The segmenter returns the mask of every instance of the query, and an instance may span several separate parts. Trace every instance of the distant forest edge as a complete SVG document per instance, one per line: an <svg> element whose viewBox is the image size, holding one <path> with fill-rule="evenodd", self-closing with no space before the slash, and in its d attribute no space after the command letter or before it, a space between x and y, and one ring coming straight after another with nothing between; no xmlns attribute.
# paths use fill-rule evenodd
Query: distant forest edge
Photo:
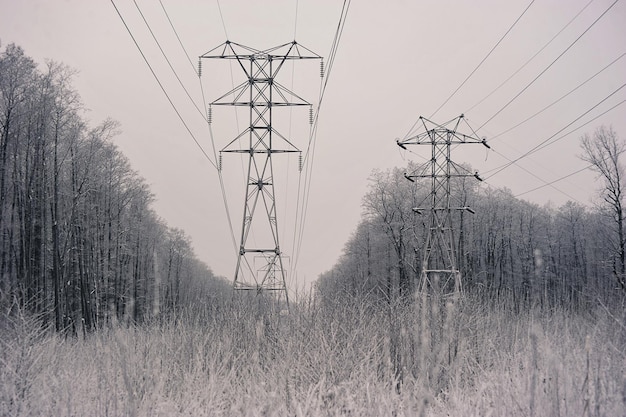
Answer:
<svg viewBox="0 0 626 417"><path fill-rule="evenodd" d="M213 310L232 298L232 284L216 276L193 253L189 239L182 231L170 228L151 210L152 193L110 139L119 133L119 126L111 119L91 128L81 116L84 110L78 93L71 87L72 71L64 65L50 61L41 69L17 46L9 43L0 54L0 305L4 310L17 303L59 330L92 330L115 321L139 323L189 307ZM581 141L583 158L599 175L599 205L592 207L571 201L560 207L538 206L515 197L510 191L485 187L467 178L455 178L450 191L459 207L471 207L475 214L460 210L453 215L454 240L464 289L487 302L505 303L518 311L535 307L549 309L561 307L584 312L601 303L623 303L626 293L626 242L622 204L623 168L619 159L626 148L610 128L601 127ZM372 173L368 191L363 200L363 216L337 263L316 280L314 300L317 306L334 307L351 299L390 303L413 295L420 277L423 243L427 235L428 217L413 210L429 198L430 186L427 180L408 182L402 174L416 169L413 165Z"/></svg>
<svg viewBox="0 0 626 417"><path fill-rule="evenodd" d="M107 120L91 128L82 116L84 109L79 95L71 86L73 70L49 60L41 70L16 44L7 44L0 56L0 305L8 308L16 303L34 313L58 330L94 329L113 320L137 322L193 304L209 305L223 298L230 286L225 280L215 277L209 268L195 257L189 239L182 231L168 227L151 208L153 196L144 180L137 174L110 139L120 133L116 121Z"/></svg>
<svg viewBox="0 0 626 417"><path fill-rule="evenodd" d="M598 205L591 208L578 202L568 202L558 208L551 205L541 206L516 198L510 190L484 187L472 178L461 177L451 178L451 197L454 207L472 207L473 214L465 210L454 210L452 228L458 268L461 272L464 290L476 293L486 302L505 303L519 311L535 307L550 309L561 307L584 311L601 303L623 302L626 294L624 213L622 207L624 170L620 160L626 146L612 129L601 125L593 134L581 137L581 157L598 175ZM430 186L429 178L408 182L403 172L413 172L417 167L410 164L404 169L397 168L386 171L374 171L370 178L369 190L363 200L363 218L346 245L341 258L333 268L318 278L317 285L318 292L326 302L334 302L338 293L390 300L414 293L422 269L421 262L429 223L427 214L419 214L412 208L428 206Z"/></svg>

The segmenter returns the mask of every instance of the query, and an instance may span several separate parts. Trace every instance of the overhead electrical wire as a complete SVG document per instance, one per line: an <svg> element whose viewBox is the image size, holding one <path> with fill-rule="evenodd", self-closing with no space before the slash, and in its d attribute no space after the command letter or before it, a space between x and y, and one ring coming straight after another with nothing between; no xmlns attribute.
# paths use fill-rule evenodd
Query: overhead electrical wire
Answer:
<svg viewBox="0 0 626 417"><path fill-rule="evenodd" d="M513 160L495 149L491 149L497 154L506 159L509 163L503 165L497 168L482 173L487 174L494 171L503 170L514 164L522 170L533 177L544 183L544 184L531 190L515 196L516 197L545 187L550 186L556 191L559 192L572 200L581 203L580 201L564 191L553 185L554 184L576 173L580 172L588 167L575 172L553 181L549 182L540 177L535 173L518 164L519 160ZM566 137L588 125L626 102L626 100L623 100L608 109L582 124L576 127L553 140L548 142L550 138L539 145L526 155L520 158L524 158ZM561 131L581 118L615 93L614 92L599 103L577 118L565 127ZM488 180L490 180L497 172L482 179L484 183L489 184ZM625 86L621 86L618 91Z"/></svg>
<svg viewBox="0 0 626 417"><path fill-rule="evenodd" d="M163 49L160 43L154 33L150 25L146 19L136 0L133 0L133 2L144 22L153 39L157 45L166 62L178 81L182 89L183 89L187 96L203 119L205 116L204 111L200 109L182 82L177 72L174 68Z"/></svg>
<svg viewBox="0 0 626 417"><path fill-rule="evenodd" d="M511 75L499 85L488 94L467 110L463 113L469 113L476 107L482 103L512 79L516 75L539 55L543 51L575 20L579 17L582 13L594 0L591 0L564 26L542 47Z"/></svg>
<svg viewBox="0 0 626 417"><path fill-rule="evenodd" d="M217 161L217 153L215 147L214 135L210 125L205 117L204 112L199 109L184 86L152 31L142 12L135 1L135 4L149 30L167 62L179 81L180 85L186 91L187 95L208 125L213 152L215 161ZM218 174L222 197L225 208L229 228L234 251L237 252L237 245L233 226L227 199L222 173L216 164L217 163L212 163ZM167 12L161 0L159 0L162 8L178 40L180 45L184 52L194 71L198 76L201 89L203 103L205 103L204 89L202 87L202 80L191 60ZM205 156L207 156L203 148L199 145ZM251 269L249 265L247 266Z"/></svg>
<svg viewBox="0 0 626 417"><path fill-rule="evenodd" d="M325 78L321 80L317 111L314 116L314 122L312 126L306 153L303 159L305 169L304 186L302 190L302 197L300 202L300 195L301 183L298 184L298 207L302 206L302 213L299 219L297 228L298 238L294 259L294 266L297 265L301 248L308 209L308 204L310 193L310 188L312 177L312 169L313 165L312 160L314 159L317 129L320 111L323 99L338 48L345 24L350 4L350 0L344 0L339 20L329 55Z"/></svg>
<svg viewBox="0 0 626 417"><path fill-rule="evenodd" d="M566 192L551 184L547 181L540 177L535 173L514 161L511 162L519 168L531 176L543 183L547 186L551 186L555 191L559 192L564 195L570 199L574 201L580 202L580 201ZM483 182L487 183L493 176L493 175L483 179ZM507 159L507 157L499 153L497 153Z"/></svg>
<svg viewBox="0 0 626 417"><path fill-rule="evenodd" d="M217 169L216 162L212 161L195 136L183 118L181 114L162 84L137 41L118 8L113 0L110 0L118 15L142 57L156 81L180 120L193 140L204 156L209 162L211 165Z"/></svg>
<svg viewBox="0 0 626 417"><path fill-rule="evenodd" d="M243 259L244 263L251 275L255 275L253 268L249 263L246 257L238 257L240 249L237 245L237 242L231 216L227 198L226 189L224 182L222 170L218 168L218 176L220 183L222 197L224 204L231 234L235 256L239 259ZM228 41L229 39L227 28L221 6L220 1L216 0L216 2L225 37ZM233 93L233 99L235 96L234 90L235 88L233 68L233 60L228 60L231 81L231 85ZM243 153L241 153L239 158L241 166L242 175L245 179L247 177ZM237 132L241 132L237 108L235 108L234 113ZM200 85L202 92L203 102L206 102L203 85L200 77ZM215 143L211 126L209 126L211 134L211 140L215 153ZM253 242L255 239L254 234L254 230L251 230ZM237 140L240 145L241 142L241 136Z"/></svg>
<svg viewBox="0 0 626 417"><path fill-rule="evenodd" d="M228 33L225 21L220 2L219 0L216 0L217 7L225 37L228 42L229 38ZM229 62L229 67L231 82L231 86L233 91L235 90L234 75L232 65L232 60L228 60ZM237 128L237 132L240 132L240 124L237 110L235 107L234 112L235 121ZM240 158L241 169L244 177L246 176L245 170L244 157L241 153ZM239 138L238 143L240 144L241 138ZM235 97L235 93L233 92L233 97Z"/></svg>
<svg viewBox="0 0 626 417"><path fill-rule="evenodd" d="M237 246L230 210L228 204L222 172L217 165L214 165L218 175L223 203L225 208L231 239L233 245L233 249L237 254ZM181 48L185 54L190 65L198 77L202 98L202 102L206 103L204 91L202 84L202 79L194 64L191 60L189 55L176 29L174 24L161 0L158 0L166 17L178 41ZM203 114L203 118L207 124L209 132L213 154L216 161L218 160L212 128L207 118L204 117L204 111Z"/></svg>
<svg viewBox="0 0 626 417"><path fill-rule="evenodd" d="M553 138L596 108L618 92L619 91L626 86L626 84L622 84L622 85L596 104L552 135L531 149L520 156L512 160L508 163L504 165L497 169L494 173L486 178L490 178L498 174L509 167L522 159L527 157L542 148L546 146ZM617 105L613 107L614 109ZM620 105L621 103L617 104Z"/></svg>
<svg viewBox="0 0 626 417"><path fill-rule="evenodd" d="M329 55L328 62L318 101L318 107L314 117L314 121L304 159L306 169L304 181L304 189L302 193L302 213L300 217L298 232L299 234L297 246L294 258L294 266L298 263L300 254L308 210L308 206L312 177L312 170L315 151L316 139L319 117L325 93L344 29L349 9L351 4L351 0L344 0L339 20Z"/></svg>
<svg viewBox="0 0 626 417"><path fill-rule="evenodd" d="M296 0L295 12L294 33L293 38L296 39L297 28L298 18L298 14L299 2L300 1Z"/></svg>
<svg viewBox="0 0 626 417"><path fill-rule="evenodd" d="M162 0L158 0L170 25L178 41L178 42L182 49L188 61L192 67L195 73L196 72L197 73L196 67L194 63L192 61L188 53L181 40L177 31L174 26L173 22L170 18L169 14L165 8L162 2Z"/></svg>
<svg viewBox="0 0 626 417"><path fill-rule="evenodd" d="M532 153L535 153L557 142L566 137L572 133L588 125L621 105L626 102L626 100L622 100L622 101L614 105L608 109L591 119L579 126L565 134L549 142L542 145L533 151Z"/></svg>
<svg viewBox="0 0 626 417"><path fill-rule="evenodd" d="M295 246L297 225L298 212L299 188L296 197L296 212L294 219L295 226L292 235L292 254ZM298 15L299 1L296 0L294 18L293 40L295 41L297 33ZM291 65L291 85L289 90L291 93L290 99L293 99L294 94L293 94L295 78L295 64L292 60ZM287 154L287 177L285 187L285 194L288 194L289 184L289 176L290 168L289 164L291 155ZM289 117L289 126L288 137L291 138L292 134L293 111L293 107L290 106ZM291 262L288 275L288 279L291 280L291 276L295 278L295 272ZM287 213L288 199L285 197L284 208L284 212ZM283 233L280 240L284 241L285 239L286 228L283 228ZM301 178L302 174L302 167L298 166L299 172L298 177ZM301 158L301 151L300 156Z"/></svg>
<svg viewBox="0 0 626 417"><path fill-rule="evenodd" d="M238 256L239 250L236 237L227 197L223 174L221 166L217 169L217 173L220 186L221 195L225 210L235 258ZM226 39L229 39L224 18L219 0L216 0L216 2L222 25ZM207 120L207 124L209 131L213 151L217 159L217 154L214 136L211 124ZM199 80L203 103L206 103L206 100L201 76L199 75ZM231 80L232 87L234 87L234 81L231 61L229 61ZM235 118L238 131L239 129L239 122L236 108L235 110ZM245 265L252 274L252 268L244 257ZM242 161L242 171L244 171L243 160Z"/></svg>
<svg viewBox="0 0 626 417"><path fill-rule="evenodd" d="M517 163L520 159L525 158L538 151L548 146L578 130L625 102L623 101L609 109L578 127L554 140L549 142L554 135L524 155L519 158L512 160L502 154L496 150L493 151L500 155L510 162L496 169L496 172L486 178L491 178L496 174L514 164L545 183L541 188L550 185L558 191L567 195L567 194L552 185L557 181L549 183L522 167ZM520 126L548 109L568 96L622 58L624 54L621 55L603 68L552 103L540 110L514 126L490 138L491 141ZM481 125L478 129L482 128L521 94L544 73L602 18L619 0L616 0L576 39L546 68L508 103L486 122ZM591 0L573 19L550 40L546 46L560 33L584 10L589 6ZM563 128L563 130L592 110L603 102L603 100L587 112L577 118L571 123ZM541 50L531 58L532 60ZM490 169L487 173L494 171ZM616 92L608 96L605 100ZM472 108L476 107L475 104Z"/></svg>
<svg viewBox="0 0 626 417"><path fill-rule="evenodd" d="M313 159L315 151L315 141L320 112L325 92L332 69L339 44L344 29L348 11L350 6L350 0L344 0L340 17L330 51L325 77L321 80L320 91L318 101L318 107L315 113L312 128L310 134L306 152L303 158L303 162L307 168L305 172L305 190L310 189L310 174L312 163L309 163L309 156L311 153L311 159ZM304 191L306 196L302 199L308 202L308 192ZM301 228L304 226L302 221Z"/></svg>
<svg viewBox="0 0 626 417"><path fill-rule="evenodd" d="M568 174L557 179L544 184L540 186L534 188L515 195L513 197L517 198L523 195L531 193L540 189L542 189L548 186L552 186L556 183L571 177L579 173L592 168L593 165L588 165Z"/></svg>
<svg viewBox="0 0 626 417"><path fill-rule="evenodd" d="M543 185L516 196L518 196L547 186L551 186L557 191L571 199L579 202L581 202L554 185L554 183L558 182L566 177L550 182L545 180L519 164L506 156L498 151L494 150L495 153L506 159L509 163L483 173L483 174L487 174L490 172L495 171L501 168L505 169L512 164L515 165L530 175L544 183ZM547 143L533 151L533 153L538 151L566 137L588 125L599 118L626 102L626 100L620 102L591 119L557 138L551 142ZM483 182L488 183L488 181L493 175L483 178Z"/></svg>
<svg viewBox="0 0 626 417"><path fill-rule="evenodd" d="M529 9L536 0L532 0L524 10L518 17L504 34L486 55L465 79L452 93L431 115L428 119L432 119L436 113L438 113L443 106L449 102L449 101L467 82L482 65L489 57L506 37L513 29Z"/></svg>
<svg viewBox="0 0 626 417"><path fill-rule="evenodd" d="M531 0L531 1L523 11L517 18L504 34L496 43L486 55L464 80L436 110L430 115L429 119L431 119L444 107L455 94L459 91L490 56L521 19L530 7L531 7L535 0ZM404 139L409 138L413 133L415 128L420 121L419 117L413 124L407 133L405 134Z"/></svg>
<svg viewBox="0 0 626 417"><path fill-rule="evenodd" d="M225 22L222 11L221 6L219 0L216 0L216 1L218 8L219 14L221 19L222 25L226 39L229 39L228 33L226 27Z"/></svg>
<svg viewBox="0 0 626 417"><path fill-rule="evenodd" d="M580 88L593 79L601 73L610 67L626 55L626 53L622 53L622 54L607 65L569 91L556 100L512 127L495 135L490 137L489 139L491 143L496 139L520 126L542 113L562 100Z"/></svg>
<svg viewBox="0 0 626 417"><path fill-rule="evenodd" d="M429 119L432 119L450 100L468 81L491 55L495 50L518 23L532 5L535 0L531 0L531 1L523 11L516 19L513 23L504 34L496 43L491 49L479 63L470 73L464 80L433 113L430 115ZM406 139L411 136L417 124L419 123L420 119L418 118L411 127L404 137Z"/></svg>
<svg viewBox="0 0 626 417"><path fill-rule="evenodd" d="M294 253L295 261L293 264L294 270L300 253L302 242L302 238L308 205L309 200L313 161L315 154L316 136L320 110L327 84L328 84L328 76L332 67L345 24L345 20L350 4L350 0L344 0L343 8L329 57L325 80L321 81L319 100L318 106L311 129L310 135L305 155L306 167L304 178L304 191L302 195L303 214L300 217L299 225L294 233L294 243L296 233L299 234L297 249ZM233 244L237 251L235 237L225 192L223 179L221 171L216 164L211 159L200 145L182 117L180 113L169 96L166 91L133 35L113 0L111 2L116 10L125 27L156 80L165 95L183 124L187 129L191 136L202 152L205 157L217 171L219 175L223 198L231 230L231 235L233 239ZM504 35L474 70L452 94L433 114L437 113L464 85L479 68L483 63L517 23L535 0L533 0ZM134 0L135 5L140 13L152 36L179 82L196 108L204 118L204 112L199 109L185 88L160 45L139 7ZM622 55L598 72L565 95L527 119L510 129L497 135L499 136L526 122L540 113L546 110L576 90L624 56L624 53ZM547 68L534 80L530 83L532 84L539 77L570 48L599 20L607 13L609 9L615 5L619 0L615 0L615 2L589 27ZM195 67L186 51L182 42L161 0L159 1L176 36L181 47L195 72ZM554 135L537 146L511 163L515 163L533 153L554 142L547 143ZM582 169L536 188L517 195L516 197L551 185L590 167L586 167ZM215 161L217 161L217 157L212 128L210 124L207 125L210 133ZM225 33L228 37L225 24L220 5L219 0L216 0ZM296 2L296 21L294 25L294 38L295 38L297 27L297 21L298 5ZM478 130L483 127L494 117L514 100L518 97L516 97L490 119L481 126ZM509 164L490 176L489 179L512 164ZM575 120L573 123L603 102L604 100ZM619 89L605 99L605 100L625 86L623 85ZM300 191L298 191L298 205L300 202ZM570 124L555 134L555 135L571 125ZM518 95L530 86L530 84L521 91ZM204 91L201 87L204 103ZM296 223L298 223L298 216L296 213ZM484 99L477 103L474 107L481 103ZM586 8L593 0L592 0L584 7ZM202 86L202 80L199 76L200 83ZM231 67L231 78L233 76ZM297 188L300 190L300 183ZM622 105L623 101L617 105ZM540 50L535 56L542 51ZM551 40L544 48L552 41ZM559 33L563 31L564 27Z"/></svg>
<svg viewBox="0 0 626 417"><path fill-rule="evenodd" d="M140 9L135 0L134 1L137 8L154 39L173 72L187 95L208 125L213 153L215 161L217 161L217 155L213 133L210 125L204 115L204 111L200 110L193 100L174 69L151 29L149 24ZM223 201L225 208L234 251L237 252L237 246L233 227L225 191L225 188L221 171L214 163L213 165L218 173L218 174ZM202 80L189 56L167 11L161 0L159 0L162 9L181 47L194 71L198 76L201 89L203 103L206 102L202 85Z"/></svg>
<svg viewBox="0 0 626 417"><path fill-rule="evenodd" d="M514 164L544 183L541 187L551 186L557 191L576 201L576 199L553 185L561 179L549 183L523 167L517 164L518 161L570 134L595 120L625 102L625 100L612 107L589 121L553 141L548 143L553 137L584 116L622 88L623 86L617 90L589 110L532 150L526 155L514 160L510 159L496 150L493 150L510 162L495 170L499 170L487 178L491 178L502 170ZM516 96L508 103L499 112L486 122L481 125L477 130L481 129L507 106L519 96L562 56L604 16L619 0L615 0L576 40L569 45L567 49L560 54L552 63ZM498 136L502 135L524 123L551 107L578 89L612 65L617 61L622 58L624 53L595 74L564 95L563 96L517 125L497 135ZM473 106L472 109L482 102L507 82L551 43L561 33L591 4L593 0L591 0L545 45L512 75L486 97ZM463 85L472 75L478 68L478 66L453 93L433 114L437 113ZM405 137L406 140L413 132L419 120L413 124ZM411 153L420 156L414 152ZM492 53L493 49L488 55Z"/></svg>
<svg viewBox="0 0 626 417"><path fill-rule="evenodd" d="M563 56L592 28L596 23L604 17L619 0L615 0L607 9L586 28L584 32L583 32L544 69L512 98L493 115L479 127L478 127L477 131L481 129L503 111L512 103L522 94L544 74Z"/></svg>

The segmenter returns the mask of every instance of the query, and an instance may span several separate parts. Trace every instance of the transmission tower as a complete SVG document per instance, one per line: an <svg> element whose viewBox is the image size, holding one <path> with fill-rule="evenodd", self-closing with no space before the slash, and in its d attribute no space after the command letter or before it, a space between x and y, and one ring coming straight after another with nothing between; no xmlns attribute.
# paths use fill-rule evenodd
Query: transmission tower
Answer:
<svg viewBox="0 0 626 417"><path fill-rule="evenodd" d="M269 291L283 293L288 307L289 302L286 284L285 257L280 249L274 183L274 171L272 159L275 154L301 152L290 140L278 132L273 125L273 114L277 107L308 106L312 110L312 105L276 81L276 77L287 61L296 60L323 59L295 41L264 50L259 50L228 41L217 47L200 56L199 69L200 73L202 59L216 59L236 61L237 65L245 74L245 81L209 104L208 118L211 122L211 106L236 106L249 108L249 125L220 151L220 162L222 152L248 154L247 175L239 249L233 284L236 290Z"/></svg>
<svg viewBox="0 0 626 417"><path fill-rule="evenodd" d="M429 145L431 149L431 159L409 174L405 173L405 178L413 182L418 178L430 178L431 182L430 198L430 207L423 208L415 207L413 211L420 214L425 211L430 211L430 221L425 242L422 260L419 287L419 291L434 291L443 295L460 292L462 288L461 275L457 265L452 223L452 211L463 210L474 213L470 207L465 206L453 205L451 193L451 179L457 177L474 177L478 180L482 181L477 172L472 173L451 160L451 149L452 145L481 144L489 148L485 139L481 139L458 132L459 125L465 119L462 115L444 124L437 124L420 116L419 120L423 128L422 132L403 140L397 140L397 145L406 150L406 145Z"/></svg>

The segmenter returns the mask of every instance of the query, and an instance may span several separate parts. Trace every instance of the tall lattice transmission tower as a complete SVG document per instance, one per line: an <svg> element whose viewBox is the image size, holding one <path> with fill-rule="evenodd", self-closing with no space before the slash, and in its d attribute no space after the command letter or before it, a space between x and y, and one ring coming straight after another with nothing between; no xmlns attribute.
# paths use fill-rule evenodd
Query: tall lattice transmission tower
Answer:
<svg viewBox="0 0 626 417"><path fill-rule="evenodd" d="M211 106L236 106L248 108L249 125L219 152L229 153L247 154L247 171L239 247L233 285L236 290L270 291L284 293L287 306L289 302L286 283L286 261L279 242L279 224L277 212L273 158L276 154L300 152L290 139L284 136L274 127L275 112L278 108L308 105L312 116L312 105L278 82L277 77L288 61L317 59L321 62L322 58L295 41L264 50L260 50L232 42L226 42L200 56L199 66L203 59L232 60L245 75L244 81L209 104L208 118L211 122Z"/></svg>
<svg viewBox="0 0 626 417"><path fill-rule="evenodd" d="M418 287L420 291L435 291L443 295L460 292L462 288L461 276L458 266L454 238L452 219L452 212L458 210L474 211L469 207L452 204L451 182L453 178L464 177L474 177L481 180L477 172L473 173L452 161L451 156L452 145L481 144L489 148L485 139L480 139L474 136L458 132L460 123L465 120L462 115L443 124L438 124L420 116L421 127L418 133L403 140L397 140L397 145L406 150L406 145L427 145L431 147L431 158L411 173L404 173L407 179L414 182L416 178L429 178L431 187L429 196L430 207L416 207L412 209L417 213L430 211L430 220L424 247L421 266L420 280Z"/></svg>

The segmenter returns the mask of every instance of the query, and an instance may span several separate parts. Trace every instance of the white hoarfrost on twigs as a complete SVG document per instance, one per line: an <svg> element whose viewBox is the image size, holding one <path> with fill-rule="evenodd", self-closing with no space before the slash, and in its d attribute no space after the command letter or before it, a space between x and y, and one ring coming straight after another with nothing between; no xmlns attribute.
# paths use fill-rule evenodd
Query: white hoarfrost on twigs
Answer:
<svg viewBox="0 0 626 417"><path fill-rule="evenodd" d="M504 416L617 416L626 414L626 334L623 317L602 309L584 315L555 311L514 312L503 305L490 305L471 299L445 303L424 298L412 304L376 304L353 300L324 307L292 308L290 315L244 311L214 311L211 315L191 314L139 327L117 325L79 338L65 337L41 328L37 319L15 311L2 315L0 386L0 416L274 416Z"/></svg>

